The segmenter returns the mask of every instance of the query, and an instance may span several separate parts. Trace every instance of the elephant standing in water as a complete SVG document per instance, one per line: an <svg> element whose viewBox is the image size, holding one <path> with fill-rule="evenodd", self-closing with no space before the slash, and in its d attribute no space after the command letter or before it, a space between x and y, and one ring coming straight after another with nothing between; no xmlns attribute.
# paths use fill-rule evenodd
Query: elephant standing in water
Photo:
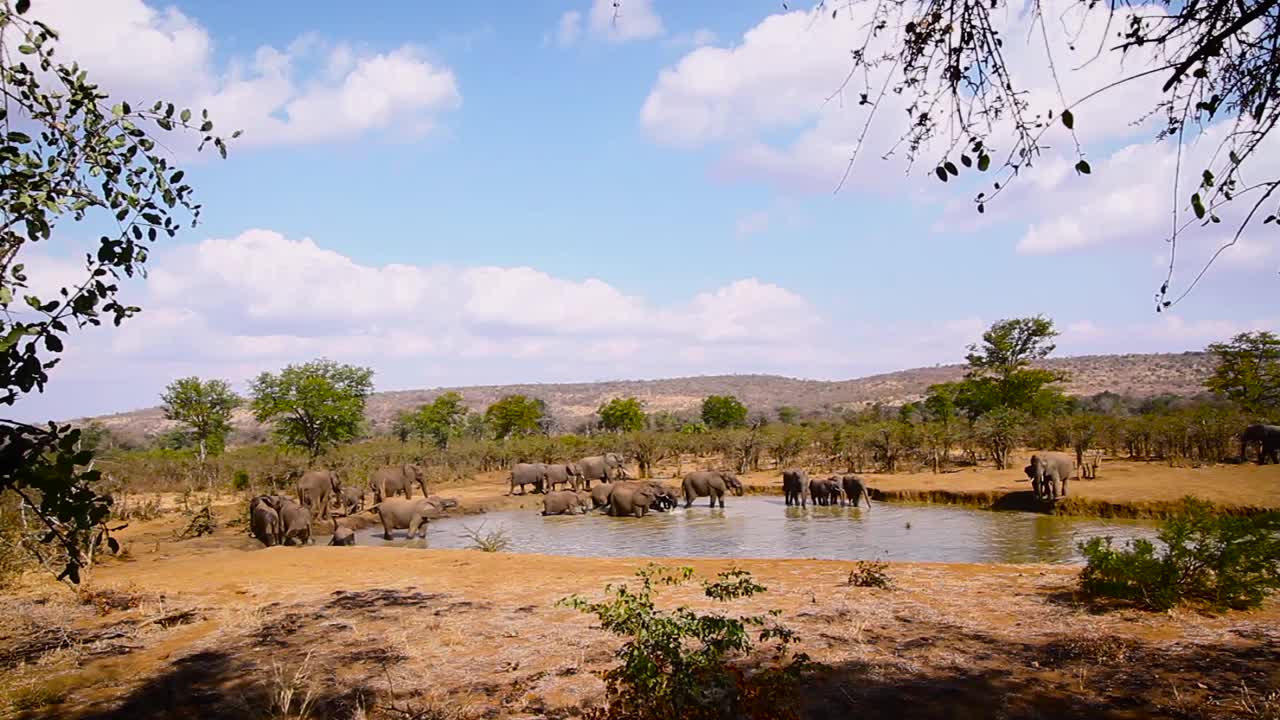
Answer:
<svg viewBox="0 0 1280 720"><path fill-rule="evenodd" d="M439 517L443 508L441 502L429 498L411 499L393 497L385 500L376 507L384 530L384 539L391 540L391 531L397 529L407 529L409 538L419 537L426 538L428 519Z"/></svg>
<svg viewBox="0 0 1280 720"><path fill-rule="evenodd" d="M522 495L526 493L525 485L534 485L534 492L545 492L548 475L546 465L542 463L518 463L513 466L509 477L510 487L508 495L514 495L515 488L519 485Z"/></svg>
<svg viewBox="0 0 1280 720"><path fill-rule="evenodd" d="M623 482L617 484L610 496L608 508L608 514L615 517L632 516L639 518L646 514L657 498L654 487L650 483Z"/></svg>
<svg viewBox="0 0 1280 720"><path fill-rule="evenodd" d="M357 513L363 510L364 504L364 489L358 486L353 485L342 487L339 497L339 504L345 514L350 515Z"/></svg>
<svg viewBox="0 0 1280 720"><path fill-rule="evenodd" d="M1247 460L1247 450L1249 446L1255 443L1259 445L1258 464L1265 464L1269 458L1273 464L1280 464L1280 425L1252 424L1245 428L1241 435L1241 460Z"/></svg>
<svg viewBox="0 0 1280 720"><path fill-rule="evenodd" d="M804 508L807 504L807 497L810 493L810 478L804 470L791 469L783 472L783 489L787 506L798 505Z"/></svg>
<svg viewBox="0 0 1280 720"><path fill-rule="evenodd" d="M541 514L545 516L554 515L566 515L585 514L590 507L575 490L562 490L547 493L543 500L544 508Z"/></svg>
<svg viewBox="0 0 1280 720"><path fill-rule="evenodd" d="M331 546L355 546L355 534L353 530L347 527L339 525L336 516L332 518L333 527L332 536L328 544Z"/></svg>
<svg viewBox="0 0 1280 720"><path fill-rule="evenodd" d="M865 497L867 509L871 509L871 500L864 481L861 477L855 474L846 474L841 477L842 488L845 496L850 504L855 507L859 506L861 500Z"/></svg>
<svg viewBox="0 0 1280 720"><path fill-rule="evenodd" d="M256 496L250 502L250 526L252 534L267 547L282 543L282 527L278 510L281 498L277 496Z"/></svg>
<svg viewBox="0 0 1280 720"><path fill-rule="evenodd" d="M413 495L413 487L415 483L422 489L423 497L428 497L428 487L423 469L417 465L405 464L397 466L390 466L378 469L371 476L369 484L374 496L375 503L379 503L388 498L403 494L406 499L411 499Z"/></svg>
<svg viewBox="0 0 1280 720"><path fill-rule="evenodd" d="M824 506L840 504L841 496L841 485L839 477L833 476L825 479L811 480L809 487L810 495L815 505Z"/></svg>
<svg viewBox="0 0 1280 720"><path fill-rule="evenodd" d="M723 497L726 493L731 491L735 494L741 496L744 492L743 486L737 477L731 473L715 471L698 471L686 475L682 484L682 492L685 499L685 508L689 508L697 497L710 497L710 507L715 507L718 503L720 508L724 507Z"/></svg>
<svg viewBox="0 0 1280 720"><path fill-rule="evenodd" d="M338 472L327 470L311 470L303 474L297 482L296 487L297 495L301 504L323 519L329 518L329 507L331 499L338 496L342 492Z"/></svg>
<svg viewBox="0 0 1280 720"><path fill-rule="evenodd" d="M1067 494L1067 480L1076 475L1075 459L1070 454L1059 452L1041 452L1032 455L1030 463L1024 470L1030 478L1037 498L1044 500L1055 500L1060 496L1064 498Z"/></svg>
<svg viewBox="0 0 1280 720"><path fill-rule="evenodd" d="M312 513L309 509L300 504L286 498L281 498L279 502L278 513L281 525L280 536L280 543L287 546L292 540L303 545L312 543L311 532Z"/></svg>

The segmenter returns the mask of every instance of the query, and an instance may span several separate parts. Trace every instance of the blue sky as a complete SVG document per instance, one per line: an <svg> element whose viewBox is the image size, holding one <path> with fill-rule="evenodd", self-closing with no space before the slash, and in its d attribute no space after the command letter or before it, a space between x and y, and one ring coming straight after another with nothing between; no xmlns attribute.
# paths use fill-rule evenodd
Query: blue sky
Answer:
<svg viewBox="0 0 1280 720"><path fill-rule="evenodd" d="M896 113L882 113L846 188L833 194L864 116L852 103L823 103L844 77L854 17L835 21L763 2L625 1L616 22L606 1L570 0L494 4L386 2L360 8L337 2L66 1L36 9L63 32L63 56L78 58L115 96L141 101L162 97L209 108L221 130L245 129L226 162L180 152L205 208L203 225L156 249L150 281L127 288L144 313L123 330L80 335L46 393L19 406L24 417L67 417L149 406L168 379L189 374L225 377L241 386L253 374L320 355L372 365L380 389L504 382L567 381L749 371L831 379L958 360L985 325L1002 317L1043 312L1059 322L1062 354L1186 350L1243 329L1276 326L1277 242L1270 234L1251 233L1176 313L1156 316L1150 299L1163 277L1170 146L1153 143L1150 126L1130 126L1150 106L1151 88L1136 88L1076 115L1094 175L1077 177L1063 137L1009 195L979 218L966 203L976 184L936 182L928 158L912 170L879 156L903 129ZM64 223L53 243L35 250L28 264L62 278L92 229ZM1117 71L1103 61L1066 80L1066 93L1077 98ZM1186 240L1184 275L1222 239L1210 232ZM1039 100L1048 81L1029 68L1023 80ZM120 379L106 386L97 371L105 360Z"/></svg>

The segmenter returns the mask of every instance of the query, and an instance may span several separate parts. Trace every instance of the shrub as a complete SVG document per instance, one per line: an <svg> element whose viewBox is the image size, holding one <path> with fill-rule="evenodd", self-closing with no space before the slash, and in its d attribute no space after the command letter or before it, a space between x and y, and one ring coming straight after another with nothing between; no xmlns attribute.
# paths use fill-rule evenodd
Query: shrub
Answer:
<svg viewBox="0 0 1280 720"><path fill-rule="evenodd" d="M1200 602L1216 610L1254 608L1280 586L1280 512L1273 511L1246 517L1216 516L1210 503L1187 497L1176 514L1162 522L1158 536L1161 547L1146 539L1131 540L1125 548L1114 547L1110 537L1093 538L1079 546L1088 563L1079 578L1082 591L1092 597L1119 599L1153 610L1165 610L1183 602Z"/></svg>
<svg viewBox="0 0 1280 720"><path fill-rule="evenodd" d="M244 469L235 471L233 475L231 485L233 490L238 491L248 490L250 483L249 475Z"/></svg>
<svg viewBox="0 0 1280 720"><path fill-rule="evenodd" d="M653 718L723 719L732 718L798 718L799 675L808 663L807 655L789 652L789 645L797 639L793 632L772 620L781 612L774 610L765 615L735 617L717 613L700 613L682 605L670 611L658 610L653 599L658 587L681 585L694 577L692 568L671 569L652 564L636 573L641 583L636 590L625 585L605 587L609 600L593 603L573 595L560 603L596 616L607 630L628 639L616 653L619 664L605 673L607 706L588 715L594 718L638 720ZM715 581L702 581L705 596L721 603L749 597L766 590L745 571L736 569L720 573ZM752 656L754 630L760 642L771 645L773 659L748 674L745 661Z"/></svg>
<svg viewBox="0 0 1280 720"><path fill-rule="evenodd" d="M892 589L893 583L891 576L887 572L889 566L887 562L879 561L864 561L857 561L855 568L851 570L848 579L848 585L859 587L869 587L887 589Z"/></svg>
<svg viewBox="0 0 1280 720"><path fill-rule="evenodd" d="M203 503L192 508L189 504L183 514L188 518L188 524L184 530L176 534L175 540L183 540L213 534L217 527L217 522L208 499Z"/></svg>
<svg viewBox="0 0 1280 720"><path fill-rule="evenodd" d="M465 534L472 542L471 549L476 549L486 552L500 552L508 548L511 541L505 528L500 528L487 532L483 532L484 522L477 528L464 527Z"/></svg>

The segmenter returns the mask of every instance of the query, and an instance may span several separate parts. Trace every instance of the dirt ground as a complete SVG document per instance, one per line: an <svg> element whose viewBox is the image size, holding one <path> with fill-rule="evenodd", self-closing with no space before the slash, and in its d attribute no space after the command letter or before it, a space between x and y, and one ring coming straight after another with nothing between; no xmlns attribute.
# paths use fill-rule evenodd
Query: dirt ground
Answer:
<svg viewBox="0 0 1280 720"><path fill-rule="evenodd" d="M184 522L178 514L132 524L119 535L129 552L94 569L79 597L38 575L1 597L0 712L16 718L571 718L604 697L598 673L607 668L620 641L596 628L594 619L555 604L570 593L601 598L605 584L627 581L648 559L598 559L386 547L263 549L236 523L241 507L224 498L215 535L179 542L171 539ZM888 567L895 589L853 587L847 582L854 563L810 560L663 560L710 575L734 565L751 571L769 592L725 608L750 614L777 607L818 665L806 676L802 713L809 718L1280 718L1280 601L1270 600L1261 610L1213 616L1186 609L1163 614L1090 606L1074 593L1077 569L1057 566L894 564ZM1080 493L1121 501L1179 498L1190 490L1217 502L1239 506L1279 506L1280 468L1243 466L1196 469L1117 463L1105 467L1099 480L1076 483ZM1019 491L1012 471L965 471L940 475L871 476L876 489L919 490L936 486L975 492ZM540 496L508 497L500 473L438 489L471 510L540 506ZM672 591L670 601L709 605L690 588ZM753 486L768 487L776 472L746 477Z"/></svg>

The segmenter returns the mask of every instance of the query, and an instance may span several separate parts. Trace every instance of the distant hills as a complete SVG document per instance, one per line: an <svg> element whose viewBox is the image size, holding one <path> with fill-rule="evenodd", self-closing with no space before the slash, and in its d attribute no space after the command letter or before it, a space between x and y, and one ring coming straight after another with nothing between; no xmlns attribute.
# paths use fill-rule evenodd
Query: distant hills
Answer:
<svg viewBox="0 0 1280 720"><path fill-rule="evenodd" d="M570 429L589 418L604 401L617 396L634 396L642 400L647 411L696 412L707 394L732 394L754 411L771 411L780 406L791 406L803 412L839 411L879 402L890 406L920 399L930 385L962 378L966 366L958 364L906 370L841 381L802 380L771 375L719 375L650 380L625 380L589 383L500 385L379 392L370 397L366 413L375 432L387 432L395 416L451 390L461 393L468 407L479 411L506 394L523 394L543 399L562 427ZM1212 372L1212 358L1202 351L1176 354L1138 354L1083 356L1049 359L1037 365L1071 374L1065 390L1071 395L1086 396L1106 391L1139 397L1167 394L1190 396L1203 391L1203 382ZM174 428L157 407L143 410L72 421L82 425L94 420L111 430L120 439L138 443ZM265 439L266 429L258 425L243 407L235 413L233 444Z"/></svg>

